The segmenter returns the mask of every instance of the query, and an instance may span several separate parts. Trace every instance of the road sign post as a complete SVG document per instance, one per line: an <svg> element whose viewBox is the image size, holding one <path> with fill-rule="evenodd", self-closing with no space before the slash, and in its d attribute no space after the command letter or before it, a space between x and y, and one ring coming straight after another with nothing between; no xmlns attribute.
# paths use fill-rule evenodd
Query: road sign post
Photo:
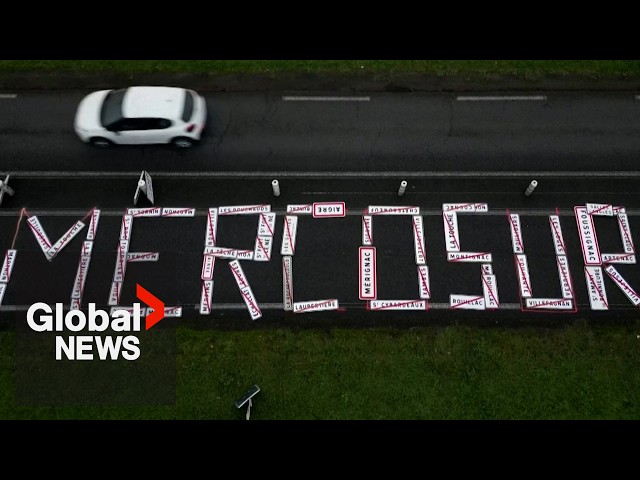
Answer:
<svg viewBox="0 0 640 480"><path fill-rule="evenodd" d="M0 206L2 203L2 201L5 194L12 196L16 193L15 192L10 186L9 188L8 182L10 178L10 175L7 175L4 180L0 180Z"/></svg>
<svg viewBox="0 0 640 480"><path fill-rule="evenodd" d="M136 190L134 196L134 205L137 205L139 197L141 192L145 195L152 205L154 204L154 197L152 179L149 173L143 170L138 181Z"/></svg>
<svg viewBox="0 0 640 480"><path fill-rule="evenodd" d="M532 180L525 192L525 196L530 196L533 192L537 186L538 183L537 180Z"/></svg>
<svg viewBox="0 0 640 480"><path fill-rule="evenodd" d="M260 387L257 385L253 385L242 397L235 402L236 408L241 408L245 405L247 405L246 420L250 420L250 412L252 404L252 398L260 391Z"/></svg>
<svg viewBox="0 0 640 480"><path fill-rule="evenodd" d="M400 196L404 195L407 186L407 182L403 180L400 185L398 192L398 196Z"/></svg>

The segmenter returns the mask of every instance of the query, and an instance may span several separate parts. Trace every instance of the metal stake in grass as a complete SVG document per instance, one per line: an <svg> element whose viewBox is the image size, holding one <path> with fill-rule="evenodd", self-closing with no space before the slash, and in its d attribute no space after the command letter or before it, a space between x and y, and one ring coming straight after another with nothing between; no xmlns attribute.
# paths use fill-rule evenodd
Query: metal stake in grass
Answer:
<svg viewBox="0 0 640 480"><path fill-rule="evenodd" d="M252 398L260 391L260 387L257 385L253 385L240 399L236 400L235 404L238 409L247 404L246 420L250 420L250 412L252 404Z"/></svg>

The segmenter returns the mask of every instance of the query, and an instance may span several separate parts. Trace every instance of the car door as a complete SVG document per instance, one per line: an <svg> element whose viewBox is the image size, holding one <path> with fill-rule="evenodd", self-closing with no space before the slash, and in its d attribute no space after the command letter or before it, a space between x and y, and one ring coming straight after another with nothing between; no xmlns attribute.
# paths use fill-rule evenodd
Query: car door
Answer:
<svg viewBox="0 0 640 480"><path fill-rule="evenodd" d="M149 144L168 143L169 139L168 130L172 122L166 119L154 118L127 118L118 123L118 129L115 133L117 143L133 145L140 144Z"/></svg>

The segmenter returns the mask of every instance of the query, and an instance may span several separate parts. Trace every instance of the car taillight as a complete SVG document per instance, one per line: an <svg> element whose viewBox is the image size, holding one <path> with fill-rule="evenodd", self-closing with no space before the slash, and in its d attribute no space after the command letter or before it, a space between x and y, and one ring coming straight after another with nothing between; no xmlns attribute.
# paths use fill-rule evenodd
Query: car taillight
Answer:
<svg viewBox="0 0 640 480"><path fill-rule="evenodd" d="M194 129L196 125L195 124L191 124L187 126L185 130L187 132L192 132Z"/></svg>

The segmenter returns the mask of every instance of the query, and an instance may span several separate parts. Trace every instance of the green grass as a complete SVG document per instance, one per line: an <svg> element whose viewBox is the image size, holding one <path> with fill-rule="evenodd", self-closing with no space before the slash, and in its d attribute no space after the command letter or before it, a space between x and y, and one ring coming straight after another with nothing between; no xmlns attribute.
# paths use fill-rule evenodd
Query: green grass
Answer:
<svg viewBox="0 0 640 480"><path fill-rule="evenodd" d="M640 60L457 60L0 60L0 72L35 71L64 72L97 72L106 71L128 73L145 73L152 72L218 74L255 73L274 75L285 72L320 73L358 73L389 74L413 72L438 76L447 75L472 77L511 76L534 79L546 76L559 76L572 75L591 78L609 77L640 77Z"/></svg>
<svg viewBox="0 0 640 480"><path fill-rule="evenodd" d="M285 329L235 332L204 331L182 328L177 331L177 404L169 406L118 407L108 406L76 407L20 407L15 405L14 367L14 332L0 332L0 419L241 419L244 412L236 409L233 403L252 384L257 383L262 388L251 411L253 419L640 419L640 341L636 336L640 328L639 322L635 327L619 326L596 327L583 324L557 329L520 328L514 329L482 329L466 327L431 327L412 331L335 329L324 332L312 330L293 331Z"/></svg>

